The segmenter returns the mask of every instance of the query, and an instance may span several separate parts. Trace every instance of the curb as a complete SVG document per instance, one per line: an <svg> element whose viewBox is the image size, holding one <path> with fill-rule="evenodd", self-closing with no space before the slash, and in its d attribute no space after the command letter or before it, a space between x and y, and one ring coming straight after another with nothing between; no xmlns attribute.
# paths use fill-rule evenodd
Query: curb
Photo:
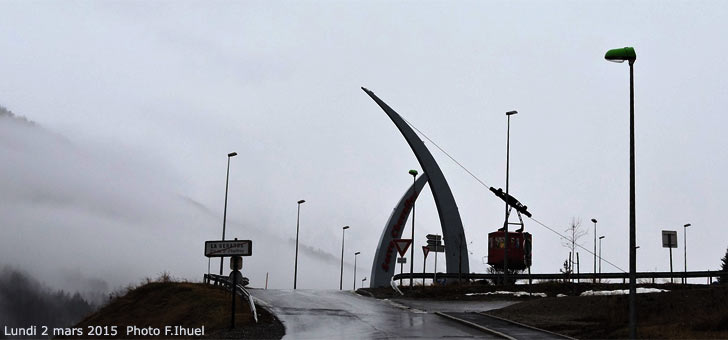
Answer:
<svg viewBox="0 0 728 340"><path fill-rule="evenodd" d="M434 314L459 322L463 324L477 329L491 334L497 336L510 340L517 340L512 337L502 333L488 328L474 323L469 321L458 318L441 312L435 312Z"/></svg>

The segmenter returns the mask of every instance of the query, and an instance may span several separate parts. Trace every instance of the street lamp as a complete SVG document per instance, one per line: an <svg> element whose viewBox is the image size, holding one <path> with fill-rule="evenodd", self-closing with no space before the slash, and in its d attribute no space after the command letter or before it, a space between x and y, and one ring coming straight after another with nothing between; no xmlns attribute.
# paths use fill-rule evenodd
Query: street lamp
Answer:
<svg viewBox="0 0 728 340"><path fill-rule="evenodd" d="M597 253L597 220L593 218L591 220L594 224L594 265L593 263L594 269L594 278L593 283L596 283L596 279L597 265L596 261Z"/></svg>
<svg viewBox="0 0 728 340"><path fill-rule="evenodd" d="M361 253L359 252L355 252L354 255L354 290L356 290L356 262L357 258L356 257Z"/></svg>
<svg viewBox="0 0 728 340"><path fill-rule="evenodd" d="M687 247L686 236L686 228L692 225L689 223L684 225L684 271L685 275L684 279L683 284L687 284L687 268L686 251Z"/></svg>
<svg viewBox="0 0 728 340"><path fill-rule="evenodd" d="M508 213L508 203L506 200L505 207L505 218L504 225L505 237L504 260L504 264L503 285L507 284L508 276L508 251L510 243L509 242L509 233L508 226L509 228ZM509 197L509 150L510 128L510 116L518 113L516 110L506 112L507 118L507 151L506 174L506 197Z"/></svg>
<svg viewBox="0 0 728 340"><path fill-rule="evenodd" d="M360 281L362 281L361 288L364 288L364 282L368 279L365 277Z"/></svg>
<svg viewBox="0 0 728 340"><path fill-rule="evenodd" d="M297 287L297 262L298 256L299 240L299 236L300 214L300 207L302 203L305 203L305 200L300 200L296 203L298 203L297 216L296 239L295 259L294 272L294 285L293 289L295 290Z"/></svg>
<svg viewBox="0 0 728 340"><path fill-rule="evenodd" d="M630 261L629 276L630 280L629 287L629 338L636 338L637 335L636 328L636 233L635 200L635 167L634 144L634 85L633 66L636 60L636 53L633 47L623 47L625 48L613 49L606 52L605 59L614 62L620 62L628 61L630 76L630 219L630 247Z"/></svg>
<svg viewBox="0 0 728 340"><path fill-rule="evenodd" d="M232 152L227 155L227 167L226 182L225 197L224 206L223 227L222 240L225 241L226 219L227 202L228 194L229 174L230 162L230 158L236 156L237 154L236 152ZM220 264L220 275L224 274L223 273L223 257L221 257Z"/></svg>
<svg viewBox="0 0 728 340"><path fill-rule="evenodd" d="M606 236L600 236L599 239L599 272L601 275L602 271L601 272L602 264L602 258L601 254L602 246L602 239L606 238L604 237Z"/></svg>
<svg viewBox="0 0 728 340"><path fill-rule="evenodd" d="M344 238L345 230L350 228L351 227L347 225L342 228L342 244L341 263L340 282L340 290L344 289L343 288L343 268L344 248Z"/></svg>
<svg viewBox="0 0 728 340"><path fill-rule="evenodd" d="M414 170L409 170L409 174L413 176L413 184L412 189L413 187L412 204L412 232L411 237L414 245L415 213L415 205L417 192L416 194L416 188L415 184L418 171L413 169ZM413 287L413 276L414 254L414 246L411 247L411 256L410 266L411 264L410 273L410 289L414 288Z"/></svg>

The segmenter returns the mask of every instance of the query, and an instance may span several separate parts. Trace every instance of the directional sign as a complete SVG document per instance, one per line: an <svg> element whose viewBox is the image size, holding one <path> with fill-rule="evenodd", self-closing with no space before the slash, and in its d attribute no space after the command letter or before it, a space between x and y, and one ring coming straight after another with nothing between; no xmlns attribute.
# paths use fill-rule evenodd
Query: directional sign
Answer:
<svg viewBox="0 0 728 340"><path fill-rule="evenodd" d="M429 234L425 237L427 237L427 245L432 248L441 247L442 245L441 240L442 242L442 236L433 234Z"/></svg>
<svg viewBox="0 0 728 340"><path fill-rule="evenodd" d="M252 240L233 240L231 241L205 241L205 257L218 257L241 256L252 256Z"/></svg>
<svg viewBox="0 0 728 340"><path fill-rule="evenodd" d="M429 240L440 241L442 237L441 235L431 234L429 234L425 237Z"/></svg>
<svg viewBox="0 0 728 340"><path fill-rule="evenodd" d="M393 239L392 241L394 244L400 255L401 256L405 256L406 252L408 248L411 244L412 243L412 239Z"/></svg>
<svg viewBox="0 0 728 340"><path fill-rule="evenodd" d="M397 259L397 263L401 263L403 264L407 262L406 260L408 259L404 257L400 257L398 258Z"/></svg>
<svg viewBox="0 0 728 340"><path fill-rule="evenodd" d="M429 251L436 252L443 252L445 251L445 247L441 245L437 246L428 246L429 250Z"/></svg>
<svg viewBox="0 0 728 340"><path fill-rule="evenodd" d="M677 248L677 231L662 230L662 239L663 247L666 248Z"/></svg>
<svg viewBox="0 0 728 340"><path fill-rule="evenodd" d="M422 246L423 254L424 252L424 257L426 258L429 253L430 249L426 246Z"/></svg>

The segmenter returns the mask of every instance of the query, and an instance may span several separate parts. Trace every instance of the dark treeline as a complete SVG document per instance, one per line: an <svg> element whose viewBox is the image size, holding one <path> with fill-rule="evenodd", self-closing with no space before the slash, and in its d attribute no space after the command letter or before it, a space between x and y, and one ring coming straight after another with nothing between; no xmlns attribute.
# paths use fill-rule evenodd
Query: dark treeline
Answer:
<svg viewBox="0 0 728 340"><path fill-rule="evenodd" d="M0 118L7 117L19 120L26 124L35 125L35 123L29 120L25 117L17 115L8 109L0 105Z"/></svg>
<svg viewBox="0 0 728 340"><path fill-rule="evenodd" d="M11 327L22 327L26 328L31 326L66 327L72 326L94 310L96 307L85 301L79 293L70 294L61 290L55 291L43 285L28 274L12 267L3 267L0 271L0 318L2 326ZM4 337L2 330L0 330L0 338Z"/></svg>

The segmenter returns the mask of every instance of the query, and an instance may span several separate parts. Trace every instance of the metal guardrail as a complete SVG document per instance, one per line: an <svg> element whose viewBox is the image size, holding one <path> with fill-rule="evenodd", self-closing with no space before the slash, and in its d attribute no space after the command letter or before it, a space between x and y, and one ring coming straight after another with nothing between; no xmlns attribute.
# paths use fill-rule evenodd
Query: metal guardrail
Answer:
<svg viewBox="0 0 728 340"><path fill-rule="evenodd" d="M629 273L626 272L622 273L577 273L566 274L562 273L550 274L508 274L509 279L524 280L532 279L535 280L563 280L567 279L576 280L609 279L621 279L625 281L629 279ZM639 272L635 273L637 279L652 279L654 284L654 279L671 278L675 279L692 278L707 278L709 283L716 277L721 276L728 275L728 271L690 271L686 272ZM503 274L451 273L437 273L437 278L472 280L483 280L487 279L496 280L503 278ZM411 274L414 279L434 279L434 273L404 273L393 275L391 282L400 279L409 278Z"/></svg>
<svg viewBox="0 0 728 340"><path fill-rule="evenodd" d="M210 274L205 274L203 277L203 282L207 284L221 285L226 287L230 290L231 283L229 277L220 275ZM241 296L246 298L250 307L251 312L252 310L253 317L256 323L258 322L258 318L256 309L254 301L252 297L242 284L236 284L236 293Z"/></svg>

